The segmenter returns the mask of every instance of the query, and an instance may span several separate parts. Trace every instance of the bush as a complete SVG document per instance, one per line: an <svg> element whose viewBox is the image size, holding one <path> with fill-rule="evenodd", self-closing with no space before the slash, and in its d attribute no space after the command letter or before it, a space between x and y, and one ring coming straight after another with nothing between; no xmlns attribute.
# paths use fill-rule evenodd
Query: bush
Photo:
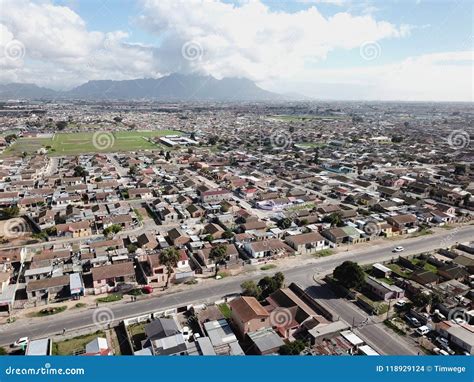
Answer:
<svg viewBox="0 0 474 382"><path fill-rule="evenodd" d="M97 298L96 301L100 303L102 302L103 303L113 302L122 300L123 296L119 294L112 294L105 297Z"/></svg>
<svg viewBox="0 0 474 382"><path fill-rule="evenodd" d="M45 308L41 310L39 312L35 312L31 315L34 317L41 317L48 316L60 313L66 310L67 308L67 306L61 306L57 307L53 307Z"/></svg>

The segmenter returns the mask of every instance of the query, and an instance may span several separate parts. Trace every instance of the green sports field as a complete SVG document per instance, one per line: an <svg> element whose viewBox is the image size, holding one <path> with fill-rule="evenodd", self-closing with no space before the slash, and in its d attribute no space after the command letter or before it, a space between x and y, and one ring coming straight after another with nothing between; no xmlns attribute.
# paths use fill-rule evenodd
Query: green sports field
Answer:
<svg viewBox="0 0 474 382"><path fill-rule="evenodd" d="M51 138L21 138L4 152L4 156L13 155L25 152L32 153L43 147L48 149L49 155L57 156L64 155L76 155L86 153L113 152L135 151L157 149L162 149L162 146L148 141L149 138L170 135L180 135L183 133L172 130L154 130L152 131L121 131L115 132L107 131L68 133L57 133Z"/></svg>

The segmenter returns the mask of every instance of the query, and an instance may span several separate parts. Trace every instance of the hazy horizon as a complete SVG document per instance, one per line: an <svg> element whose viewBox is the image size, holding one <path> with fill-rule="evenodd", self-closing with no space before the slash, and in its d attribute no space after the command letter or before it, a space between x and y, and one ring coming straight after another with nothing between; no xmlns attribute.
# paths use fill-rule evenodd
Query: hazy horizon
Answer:
<svg viewBox="0 0 474 382"><path fill-rule="evenodd" d="M280 94L296 94L315 100L408 101L473 102L473 2L405 1L301 0L290 1L166 0L113 1L37 0L0 0L0 84L15 83L31 83L53 90L68 90L92 80L125 80L147 78L159 78L172 73L210 75L218 79L232 77L250 79L263 89Z"/></svg>

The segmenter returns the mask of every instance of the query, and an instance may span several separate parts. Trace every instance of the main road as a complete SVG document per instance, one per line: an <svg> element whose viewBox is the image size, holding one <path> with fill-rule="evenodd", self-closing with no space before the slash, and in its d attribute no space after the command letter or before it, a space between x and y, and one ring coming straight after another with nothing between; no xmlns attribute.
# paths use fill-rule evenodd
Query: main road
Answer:
<svg viewBox="0 0 474 382"><path fill-rule="evenodd" d="M67 311L58 315L47 318L21 319L13 323L0 326L0 345L6 345L10 344L20 337L40 338L60 334L65 327L69 333L77 329L94 325L101 312L113 318L113 324L125 318L135 316L149 312L163 311L167 309L193 304L210 303L220 299L225 296L239 293L242 281L248 279L257 279L270 272L258 271L254 273L226 278L219 280L208 280L182 291L145 299L134 302L122 302L101 307L80 311ZM385 261L397 256L390 251L394 246L403 245L405 249L402 256L429 251L474 239L474 225L420 237L396 241L381 241L367 248L339 253L326 257L315 259L298 264L298 258L295 258L291 267L279 268L285 275L287 283L295 282L304 287L310 287L315 285L315 280L332 271L337 265L346 260L352 260L362 264L368 264L381 261ZM364 330L360 329L361 334L370 336L370 332L377 331L375 336L371 336L371 343L382 352L388 354L412 354L413 350L409 351L406 345L397 340L387 339L388 335L375 325L366 325ZM350 317L354 317L357 325L361 324L360 320L365 317L358 309L345 302L342 306L334 302L330 304L343 319L350 321ZM316 299L328 297L315 294Z"/></svg>

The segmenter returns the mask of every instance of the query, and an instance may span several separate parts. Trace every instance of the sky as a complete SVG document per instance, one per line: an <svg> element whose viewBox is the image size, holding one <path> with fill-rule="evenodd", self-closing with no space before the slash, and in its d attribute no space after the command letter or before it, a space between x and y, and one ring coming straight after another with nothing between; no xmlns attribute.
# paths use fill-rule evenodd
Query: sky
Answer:
<svg viewBox="0 0 474 382"><path fill-rule="evenodd" d="M32 83L54 89L68 89L91 80L114 79L156 78L175 72L211 75L217 78L230 77L244 77L252 80L265 89L283 94L296 94L314 99L351 100L448 101L473 101L474 85L474 1L462 0L242 0L0 0L0 83Z"/></svg>

